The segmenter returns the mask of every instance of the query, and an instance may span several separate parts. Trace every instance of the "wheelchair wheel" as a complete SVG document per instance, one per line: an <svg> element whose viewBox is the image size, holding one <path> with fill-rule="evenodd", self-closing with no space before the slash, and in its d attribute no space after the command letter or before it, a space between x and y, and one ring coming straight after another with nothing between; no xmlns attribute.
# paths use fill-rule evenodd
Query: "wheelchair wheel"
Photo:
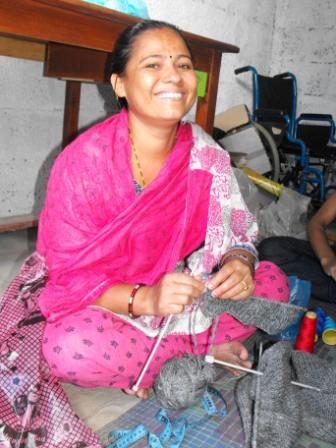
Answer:
<svg viewBox="0 0 336 448"><path fill-rule="evenodd" d="M276 182L278 182L280 177L280 161L278 149L274 139L269 131L265 127L260 124L256 122L252 122L253 125L257 130L259 134L265 148L266 153L269 159L272 169L273 170L269 173L265 176Z"/></svg>

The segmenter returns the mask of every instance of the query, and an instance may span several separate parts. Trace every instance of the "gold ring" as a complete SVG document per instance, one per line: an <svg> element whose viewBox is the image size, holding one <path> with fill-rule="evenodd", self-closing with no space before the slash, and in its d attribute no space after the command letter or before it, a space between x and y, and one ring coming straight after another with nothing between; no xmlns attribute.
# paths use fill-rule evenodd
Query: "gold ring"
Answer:
<svg viewBox="0 0 336 448"><path fill-rule="evenodd" d="M241 283L243 286L243 291L247 291L250 287L245 281L241 281Z"/></svg>

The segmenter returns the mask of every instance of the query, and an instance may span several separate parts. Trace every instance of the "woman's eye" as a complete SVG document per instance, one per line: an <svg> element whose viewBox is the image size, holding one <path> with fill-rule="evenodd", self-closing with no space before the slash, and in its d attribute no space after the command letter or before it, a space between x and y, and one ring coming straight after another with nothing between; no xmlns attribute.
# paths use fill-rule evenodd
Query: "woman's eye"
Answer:
<svg viewBox="0 0 336 448"><path fill-rule="evenodd" d="M192 64L188 63L181 63L180 65L179 63L179 68L181 68L183 70L193 70L193 68Z"/></svg>
<svg viewBox="0 0 336 448"><path fill-rule="evenodd" d="M160 66L159 65L158 63L151 63L146 65L147 68L156 69Z"/></svg>

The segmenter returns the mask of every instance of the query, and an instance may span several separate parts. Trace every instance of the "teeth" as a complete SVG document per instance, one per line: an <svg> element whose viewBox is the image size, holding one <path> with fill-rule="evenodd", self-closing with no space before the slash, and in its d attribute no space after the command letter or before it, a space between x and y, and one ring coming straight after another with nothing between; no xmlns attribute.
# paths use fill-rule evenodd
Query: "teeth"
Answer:
<svg viewBox="0 0 336 448"><path fill-rule="evenodd" d="M182 94L177 92L165 92L158 95L160 98L167 99L178 99L182 97Z"/></svg>

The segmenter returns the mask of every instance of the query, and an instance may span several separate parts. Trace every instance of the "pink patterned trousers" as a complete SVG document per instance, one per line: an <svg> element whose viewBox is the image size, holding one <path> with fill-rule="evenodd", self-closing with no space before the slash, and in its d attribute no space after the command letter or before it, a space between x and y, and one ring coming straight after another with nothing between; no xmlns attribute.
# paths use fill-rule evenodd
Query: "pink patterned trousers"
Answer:
<svg viewBox="0 0 336 448"><path fill-rule="evenodd" d="M42 344L43 354L48 363L52 373L62 381L73 383L83 387L100 387L129 388L135 383L155 343L155 339L146 335L141 331L103 308L92 306L67 316L54 323L46 323ZM168 335L161 343L142 381L141 387L151 387L164 362L174 357L180 357L186 354L195 353L195 339L189 335ZM261 262L256 272L254 295L273 300L285 302L289 300L289 289L286 275L277 266L270 262ZM214 341L215 345L236 340L243 341L253 334L256 328L244 325L228 314L221 314ZM202 333L196 335L197 354L203 354L207 353L211 336L211 328Z"/></svg>

